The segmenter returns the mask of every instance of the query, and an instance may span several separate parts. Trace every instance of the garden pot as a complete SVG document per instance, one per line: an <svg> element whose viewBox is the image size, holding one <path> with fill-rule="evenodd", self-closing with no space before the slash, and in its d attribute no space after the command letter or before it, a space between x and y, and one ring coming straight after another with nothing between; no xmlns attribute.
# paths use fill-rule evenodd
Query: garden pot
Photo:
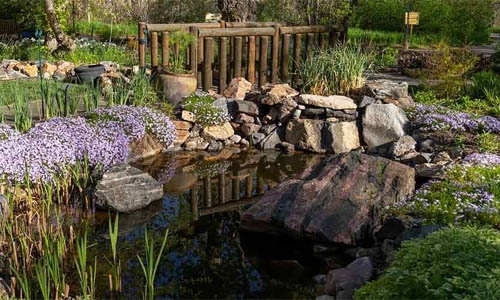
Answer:
<svg viewBox="0 0 500 300"><path fill-rule="evenodd" d="M163 70L157 73L155 81L158 89L162 89L166 100L170 103L175 106L185 97L190 95L196 91L197 87L197 79L195 75L191 74L180 74L168 72Z"/></svg>
<svg viewBox="0 0 500 300"><path fill-rule="evenodd" d="M91 65L81 66L74 69L76 78L78 83L85 84L96 84L97 80L100 76L102 74L106 71L104 65L100 64L95 64L97 65Z"/></svg>

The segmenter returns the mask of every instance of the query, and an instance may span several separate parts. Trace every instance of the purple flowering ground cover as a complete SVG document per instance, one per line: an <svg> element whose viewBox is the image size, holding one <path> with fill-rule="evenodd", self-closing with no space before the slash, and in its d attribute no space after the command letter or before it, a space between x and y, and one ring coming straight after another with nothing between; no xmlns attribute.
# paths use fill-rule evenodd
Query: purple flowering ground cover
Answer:
<svg viewBox="0 0 500 300"><path fill-rule="evenodd" d="M500 120L494 117L488 116L477 117L467 113L455 111L445 107L433 105L416 104L415 108L409 111L408 114L413 126L421 130L430 132L434 131L449 130L459 132L472 132L483 131L500 134Z"/></svg>
<svg viewBox="0 0 500 300"><path fill-rule="evenodd" d="M441 181L430 181L423 185L413 196L389 209L392 213L410 215L424 219L429 223L442 223L446 224L467 223L475 223L496 226L500 225L500 156L493 154L483 154L475 153L464 158L461 164L452 167L446 171L445 179Z"/></svg>
<svg viewBox="0 0 500 300"><path fill-rule="evenodd" d="M0 175L12 182L24 182L28 177L31 182L52 182L71 167L87 158L90 166L94 168L99 167L105 170L115 164L126 161L129 151L129 145L131 141L142 138L145 132L149 132L168 147L175 140L176 136L175 127L168 117L160 113L144 107L117 106L97 111L95 117L89 120L81 117L61 118L54 118L42 123L38 124L24 134L20 134L5 124L0 124Z"/></svg>

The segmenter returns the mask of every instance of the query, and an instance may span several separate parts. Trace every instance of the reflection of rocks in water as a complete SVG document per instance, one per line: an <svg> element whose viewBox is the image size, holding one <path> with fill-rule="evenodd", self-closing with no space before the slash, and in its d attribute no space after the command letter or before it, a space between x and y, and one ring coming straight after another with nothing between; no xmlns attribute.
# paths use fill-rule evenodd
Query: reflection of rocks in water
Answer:
<svg viewBox="0 0 500 300"><path fill-rule="evenodd" d="M188 172L182 172L182 170L180 170L174 173L176 174L165 184L164 191L167 192L171 192L173 193L178 192L182 192L188 190L197 183L198 179L198 175L197 177L194 173Z"/></svg>

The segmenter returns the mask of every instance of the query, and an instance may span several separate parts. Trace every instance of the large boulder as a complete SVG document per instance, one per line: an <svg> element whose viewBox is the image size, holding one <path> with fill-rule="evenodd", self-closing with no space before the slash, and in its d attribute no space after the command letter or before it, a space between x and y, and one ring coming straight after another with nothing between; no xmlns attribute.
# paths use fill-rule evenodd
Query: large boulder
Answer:
<svg viewBox="0 0 500 300"><path fill-rule="evenodd" d="M357 246L362 245L372 237L371 231L380 225L381 214L382 208L393 203L404 200L414 192L415 184L415 173L413 169L402 164L382 158L352 152L350 153L326 158L319 164L310 166L298 178L285 181L269 192L264 195L261 199L242 214L240 227L244 230L311 239L324 242L331 242L349 246Z"/></svg>
<svg viewBox="0 0 500 300"><path fill-rule="evenodd" d="M128 213L146 207L153 201L161 199L163 195L163 185L148 174L139 169L133 167L128 164L119 164L114 166L104 174L102 178L97 185L95 194L97 207L101 209L115 211L123 213Z"/></svg>
<svg viewBox="0 0 500 300"><path fill-rule="evenodd" d="M408 122L408 119L404 111L400 108L392 104L373 104L367 106L362 120L364 141L368 147L370 149L396 141L405 135L405 128Z"/></svg>
<svg viewBox="0 0 500 300"><path fill-rule="evenodd" d="M299 95L299 92L298 92L292 88L287 84L279 84L272 86L265 94L261 99L261 103L267 105L274 105L282 103L285 99L295 97Z"/></svg>
<svg viewBox="0 0 500 300"><path fill-rule="evenodd" d="M153 156L161 152L164 147L165 146L161 143L154 137L148 133L145 133L143 137L139 140L131 142L130 147L129 145L130 150L129 155L126 162L132 163L147 157Z"/></svg>
<svg viewBox="0 0 500 300"><path fill-rule="evenodd" d="M293 145L298 149L318 153L344 153L359 148L360 145L358 129L355 122L345 122L333 123L320 120L304 119L292 120L288 123L286 130L285 140Z"/></svg>
<svg viewBox="0 0 500 300"><path fill-rule="evenodd" d="M298 102L301 104L313 106L323 108L329 108L335 110L350 110L357 109L357 105L355 103L352 99L345 96L336 95L330 96L323 96L307 94L303 94L299 96Z"/></svg>
<svg viewBox="0 0 500 300"><path fill-rule="evenodd" d="M225 98L239 100L244 100L245 98L246 93L252 90L252 84L242 77L238 77L231 80L231 81L227 88L224 90L223 95Z"/></svg>

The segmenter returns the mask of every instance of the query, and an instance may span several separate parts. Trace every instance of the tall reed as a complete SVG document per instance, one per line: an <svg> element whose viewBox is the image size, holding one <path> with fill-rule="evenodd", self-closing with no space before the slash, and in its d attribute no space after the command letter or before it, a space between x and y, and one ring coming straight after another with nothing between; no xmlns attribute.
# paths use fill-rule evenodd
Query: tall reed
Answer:
<svg viewBox="0 0 500 300"><path fill-rule="evenodd" d="M157 271L163 252L165 248L168 236L168 229L165 233L162 243L161 247L156 257L155 258L154 251L154 239L148 237L147 229L145 232L145 248L146 254L144 262L141 257L137 255L137 257L141 266L145 280L143 295L143 299L147 299L150 300L154 299L155 290L154 283L156 276Z"/></svg>

